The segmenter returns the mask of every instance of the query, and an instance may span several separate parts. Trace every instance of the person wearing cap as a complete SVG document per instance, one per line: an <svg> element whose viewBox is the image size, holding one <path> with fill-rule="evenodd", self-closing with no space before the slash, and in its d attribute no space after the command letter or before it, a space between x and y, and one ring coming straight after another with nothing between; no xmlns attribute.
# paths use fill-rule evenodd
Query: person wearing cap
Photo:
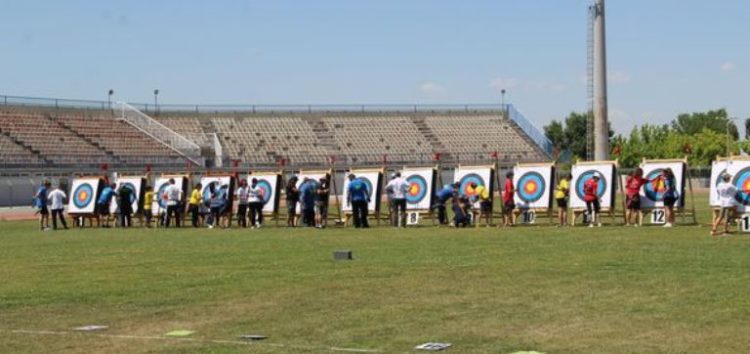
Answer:
<svg viewBox="0 0 750 354"><path fill-rule="evenodd" d="M387 184L385 189L389 197L391 204L391 222L392 226L397 227L399 226L404 227L406 226L406 195L408 191L409 185L404 178L403 179L400 172L395 172L392 176L392 180Z"/></svg>
<svg viewBox="0 0 750 354"><path fill-rule="evenodd" d="M50 229L49 224L48 194L48 191L51 186L50 182L45 180L40 186L33 198L33 203L39 215L39 224L40 230L45 231Z"/></svg>
<svg viewBox="0 0 750 354"><path fill-rule="evenodd" d="M351 205L352 209L354 228L368 228L368 205L370 201L369 191L367 191L367 187L363 181L359 179L353 174L349 174L348 179L349 179L348 190L347 205Z"/></svg>
<svg viewBox="0 0 750 354"><path fill-rule="evenodd" d="M592 178L588 179L584 184L584 199L589 217L589 227L594 227L595 224L601 228L601 223L599 219L600 206L600 202L598 194L599 183L600 177L598 174L594 174Z"/></svg>
<svg viewBox="0 0 750 354"><path fill-rule="evenodd" d="M514 198L515 190L513 182L514 173L511 171L506 174L503 192L502 196L503 204L503 226L514 226L514 216L513 211L515 208Z"/></svg>
<svg viewBox="0 0 750 354"><path fill-rule="evenodd" d="M711 236L718 236L717 230L719 225L723 222L725 226L724 231L725 235L730 233L730 213L735 214L735 199L738 191L735 186L731 182L731 175L725 173L722 175L720 183L717 186L717 192L719 199L721 208L718 214L715 215L712 225Z"/></svg>
<svg viewBox="0 0 750 354"><path fill-rule="evenodd" d="M452 184L447 184L441 189L435 193L435 205L432 207L437 210L438 217L438 221L440 225L445 225L449 224L446 211L446 204L448 200L452 199L457 192L458 188L460 187L460 183L456 182Z"/></svg>

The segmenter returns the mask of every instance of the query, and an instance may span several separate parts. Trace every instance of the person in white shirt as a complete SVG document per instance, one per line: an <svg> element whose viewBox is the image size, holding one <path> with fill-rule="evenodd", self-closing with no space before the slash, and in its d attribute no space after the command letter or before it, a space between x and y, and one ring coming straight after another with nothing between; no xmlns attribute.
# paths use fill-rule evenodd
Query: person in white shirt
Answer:
<svg viewBox="0 0 750 354"><path fill-rule="evenodd" d="M180 204L182 195L182 191L180 187L176 185L174 178L170 178L169 183L170 185L166 188L162 197L166 200L167 207L167 211L165 215L165 220L164 225L167 229L170 225L170 220L172 215L174 214L175 222L176 227L181 227L181 217Z"/></svg>
<svg viewBox="0 0 750 354"><path fill-rule="evenodd" d="M247 185L247 179L242 179L239 184L240 184L239 188L236 190L235 195L237 198L238 202L237 221L239 226L244 228L247 227L247 217L249 194L249 188Z"/></svg>
<svg viewBox="0 0 750 354"><path fill-rule="evenodd" d="M405 227L406 225L406 196L409 186L408 182L402 177L400 172L395 172L393 178L386 186L386 191L391 199L391 222L394 227L400 226Z"/></svg>
<svg viewBox="0 0 750 354"><path fill-rule="evenodd" d="M48 194L48 200L50 204L51 214L53 226L53 230L57 230L57 219L58 217L64 229L68 229L66 221L63 214L64 212L64 208L65 200L67 197L64 191L61 190L59 184L55 189Z"/></svg>
<svg viewBox="0 0 750 354"><path fill-rule="evenodd" d="M735 186L730 182L731 178L730 174L725 174L722 177L722 181L717 186L717 192L720 202L721 209L714 219L711 232L711 236L718 236L717 231L718 226L724 221L725 226L724 232L729 235L730 231L730 212L735 212L735 198L738 192Z"/></svg>
<svg viewBox="0 0 750 354"><path fill-rule="evenodd" d="M251 181L251 185L249 189L248 203L250 214L251 227L260 228L262 224L263 220L263 215L262 211L264 198L262 189L258 187L258 181L255 177Z"/></svg>

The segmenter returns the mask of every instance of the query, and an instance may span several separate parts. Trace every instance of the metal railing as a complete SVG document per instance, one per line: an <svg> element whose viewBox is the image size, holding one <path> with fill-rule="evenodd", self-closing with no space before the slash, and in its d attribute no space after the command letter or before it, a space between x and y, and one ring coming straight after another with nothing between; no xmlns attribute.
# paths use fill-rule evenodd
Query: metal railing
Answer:
<svg viewBox="0 0 750 354"><path fill-rule="evenodd" d="M544 133L535 126L511 104L507 104L505 108L509 119L517 124L522 131L551 158L553 151L553 143L548 139Z"/></svg>
<svg viewBox="0 0 750 354"><path fill-rule="evenodd" d="M136 128L179 153L199 165L203 165L200 147L180 134L175 132L154 119L125 103L117 102L120 114L120 118L127 122Z"/></svg>

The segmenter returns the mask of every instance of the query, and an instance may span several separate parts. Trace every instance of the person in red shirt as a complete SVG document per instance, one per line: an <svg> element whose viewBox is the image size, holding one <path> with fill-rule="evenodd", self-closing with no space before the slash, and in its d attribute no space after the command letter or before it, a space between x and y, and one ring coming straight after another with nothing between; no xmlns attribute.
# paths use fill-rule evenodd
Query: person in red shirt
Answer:
<svg viewBox="0 0 750 354"><path fill-rule="evenodd" d="M584 200L586 203L587 210L589 217L589 227L594 227L595 222L601 228L601 223L599 219L600 205L599 197L597 193L600 179L599 175L595 174L594 176L585 182L584 187Z"/></svg>
<svg viewBox="0 0 750 354"><path fill-rule="evenodd" d="M503 202L503 226L514 226L514 220L513 210L515 209L514 196L515 191L513 181L514 176L513 172L507 172L502 196Z"/></svg>
<svg viewBox="0 0 750 354"><path fill-rule="evenodd" d="M643 178L643 170L640 168L636 168L627 178L625 183L626 195L626 226L634 225L635 226L642 226L643 215L641 210L640 201L640 190L645 184L649 182L647 179ZM635 223L632 222L633 216L637 214Z"/></svg>

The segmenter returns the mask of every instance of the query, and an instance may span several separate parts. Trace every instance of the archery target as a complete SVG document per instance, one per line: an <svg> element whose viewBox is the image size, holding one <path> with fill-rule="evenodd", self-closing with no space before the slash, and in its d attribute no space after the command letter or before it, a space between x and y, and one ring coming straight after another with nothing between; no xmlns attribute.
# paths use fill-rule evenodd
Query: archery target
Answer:
<svg viewBox="0 0 750 354"><path fill-rule="evenodd" d="M76 214L87 214L94 213L97 200L102 182L99 178L77 178L72 181L71 187L72 193L68 205L69 213Z"/></svg>
<svg viewBox="0 0 750 354"><path fill-rule="evenodd" d="M572 187L573 191L570 195L570 208L585 208L584 193L584 184L596 174L598 174L600 178L596 192L600 199L601 208L606 209L614 207L615 203L616 173L615 165L611 163L601 163L597 164L582 164L572 166Z"/></svg>
<svg viewBox="0 0 750 354"><path fill-rule="evenodd" d="M407 210L429 210L433 202L432 198L434 194L433 189L435 184L436 172L434 168L418 168L413 169L406 169L401 172L405 179L408 185L406 196L407 206Z"/></svg>
<svg viewBox="0 0 750 354"><path fill-rule="evenodd" d="M274 213L278 211L280 190L279 188L281 177L281 175L277 173L258 173L254 174L250 174L247 178L249 185L254 177L258 182L257 186L261 191L263 204L262 211L268 214Z"/></svg>
<svg viewBox="0 0 750 354"><path fill-rule="evenodd" d="M298 180L296 185L298 189L302 186L302 184L306 178L314 180L319 182L321 178L325 178L328 182L331 191L333 191L331 181L331 171L300 171L300 174L297 176ZM296 210L297 214L301 213L301 208L300 203L297 203Z"/></svg>
<svg viewBox="0 0 750 354"><path fill-rule="evenodd" d="M685 181L684 182L686 166L684 162L661 162L656 161L652 162L646 162L640 166L644 172L644 178L654 181L645 184L640 191L641 199L641 207L645 208L664 207L663 198L666 188L663 180L658 178L664 170L671 169L675 177L675 186L679 199L675 204L676 207L682 207L684 199Z"/></svg>
<svg viewBox="0 0 750 354"><path fill-rule="evenodd" d="M735 197L738 206L746 209L750 204L750 167L745 167L733 174L732 182L737 190Z"/></svg>
<svg viewBox="0 0 750 354"><path fill-rule="evenodd" d="M459 166L456 170L454 176L454 182L459 182L459 187L458 191L459 195L470 198L476 195L475 191L470 185L475 182L477 186L484 186L489 189L490 197L492 198L494 190L493 185L494 168L490 166L468 167ZM474 204L474 208L479 208L480 204L477 198Z"/></svg>
<svg viewBox="0 0 750 354"><path fill-rule="evenodd" d="M127 188L131 190L131 200L132 210L134 214L140 212L141 207L142 193L142 189L144 182L144 177L118 177L115 182L117 186L115 190L119 192L120 188ZM110 203L110 212L115 214L118 210L117 200L114 197Z"/></svg>
<svg viewBox="0 0 750 354"><path fill-rule="evenodd" d="M728 173L729 168L735 163L743 163L743 161L739 161L735 162L727 160L719 160L717 161L713 161L712 165L710 181L710 198L709 203L711 207L715 207L717 208L721 206L721 203L718 195L717 188L716 188L721 180L721 176L725 173Z"/></svg>
<svg viewBox="0 0 750 354"><path fill-rule="evenodd" d="M368 210L371 212L378 212L380 208L380 198L382 190L382 179L383 175L381 171L350 171L355 175L357 179L361 180L365 185L370 198L368 205ZM345 183L343 193L343 200L347 202L349 194L348 189L350 182L347 176ZM352 205L348 203L344 203L343 211L348 212L352 212Z"/></svg>
<svg viewBox="0 0 750 354"><path fill-rule="evenodd" d="M218 192L221 197L227 200L227 210L232 210L232 206L234 193L234 178L231 176L205 176L201 178L200 182L202 186L201 194L204 203L209 203L211 196L211 187L213 184L214 191Z"/></svg>
<svg viewBox="0 0 750 354"><path fill-rule="evenodd" d="M548 166L516 166L514 169L514 185L515 191L514 200L516 205L521 209L535 208L547 209L552 207L553 190L552 186L553 182L554 168L550 165Z"/></svg>
<svg viewBox="0 0 750 354"><path fill-rule="evenodd" d="M182 191L183 199L189 195L188 184L188 179L187 175L177 175L173 176L163 176L156 178L154 185L154 195L152 205L152 215L157 216L162 212L166 212L167 206L167 201L165 197L165 192L169 185L169 179L174 177L175 183Z"/></svg>

